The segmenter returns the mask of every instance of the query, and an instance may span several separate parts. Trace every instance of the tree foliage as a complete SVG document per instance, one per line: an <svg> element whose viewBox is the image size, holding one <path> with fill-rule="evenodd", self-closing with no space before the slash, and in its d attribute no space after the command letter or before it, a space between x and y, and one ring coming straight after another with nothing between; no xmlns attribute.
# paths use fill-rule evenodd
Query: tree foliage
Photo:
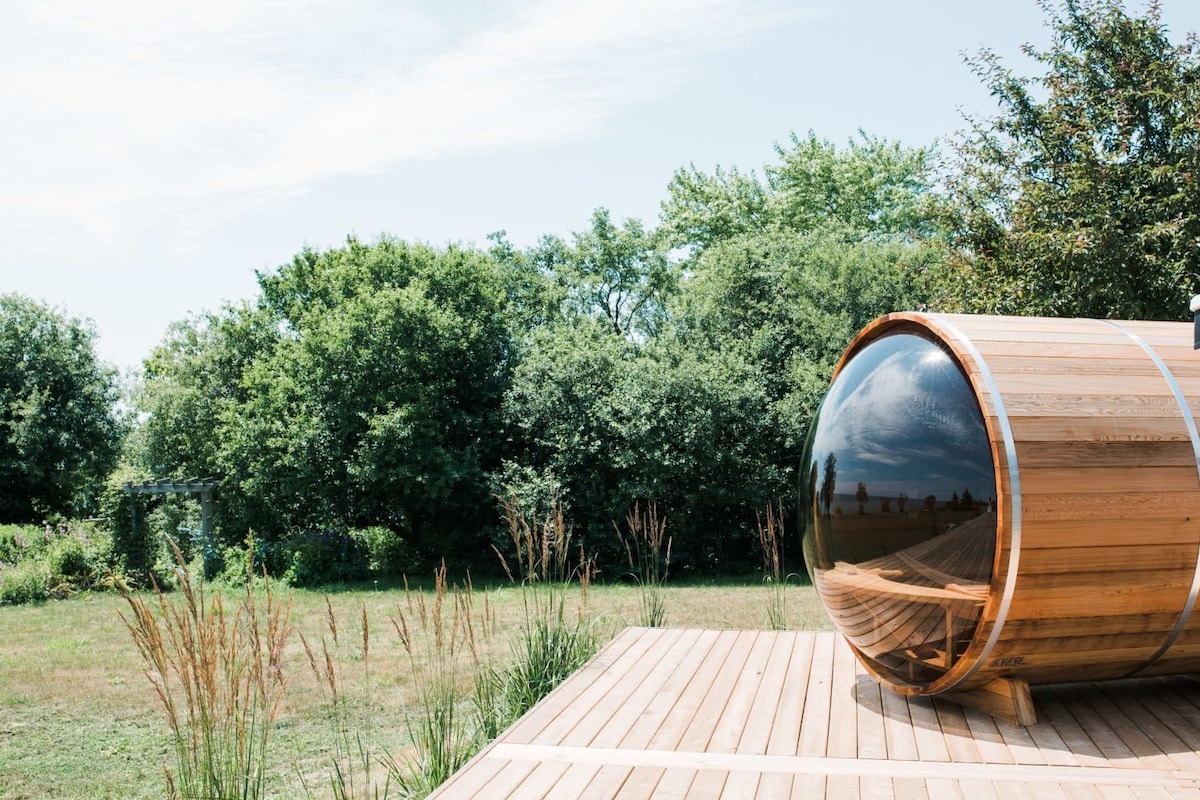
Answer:
<svg viewBox="0 0 1200 800"><path fill-rule="evenodd" d="M1057 4L1043 3L1054 40L1049 50L1024 50L1045 71L1029 78L1015 74L991 51L985 49L969 62L1000 104L995 118L973 121L970 133L957 145L955 164L948 181L956 255L940 282L940 301L946 307L982 312L1152 319L1183 319L1189 295L1200 285L1200 65L1196 39L1173 45L1155 4L1140 17L1127 14L1121 0L1070 0Z"/></svg>
<svg viewBox="0 0 1200 800"><path fill-rule="evenodd" d="M621 225L613 222L607 209L599 208L592 215L590 229L573 234L570 243L556 236L545 236L535 247L519 253L500 235L491 253L499 259L510 299L516 301L516 316L530 327L545 322L599 319L613 334L639 341L658 334L665 320L667 302L677 288L678 275L657 238L636 219L625 219Z"/></svg>
<svg viewBox="0 0 1200 800"><path fill-rule="evenodd" d="M920 277L941 255L935 245L876 240L833 227L803 233L778 228L753 236L740 236L707 249L694 263L694 277L676 315L679 339L704 350L736 353L743 362L754 365L757 378L770 402L775 459L786 464L806 437L808 423L828 386L835 364L853 335L874 318L892 311L917 308L921 303Z"/></svg>
<svg viewBox="0 0 1200 800"><path fill-rule="evenodd" d="M718 168L709 176L693 166L677 171L669 185L669 197L662 205L660 233L670 245L701 251L714 244L776 228L804 232L835 227L858 236L915 238L933 235L935 228L930 184L934 152L927 148L910 148L862 133L842 148L809 132L805 138L792 134L789 147L776 145L777 162L764 167L765 182L754 174Z"/></svg>
<svg viewBox="0 0 1200 800"><path fill-rule="evenodd" d="M115 372L98 361L94 349L95 332L90 324L18 294L0 294L0 522L40 522L49 514L92 514L98 485L116 461L122 427L115 410L118 393Z"/></svg>
<svg viewBox="0 0 1200 800"><path fill-rule="evenodd" d="M662 237L689 253L683 269L687 277L671 311L674 340L701 354L746 365L741 377L761 398L759 437L748 441L742 456L747 464L773 464L776 480L763 484L758 507L789 493L799 449L840 354L859 328L881 314L920 306L925 273L940 257L930 179L933 152L923 148L912 149L862 134L842 149L809 133L777 148L778 161L764 167L765 181L734 170L705 175L694 168L678 171L662 208Z"/></svg>
<svg viewBox="0 0 1200 800"><path fill-rule="evenodd" d="M657 231L597 208L584 231L519 250L497 233L488 251L453 247L440 250L387 239L320 252L305 250L279 269L260 276L257 301L177 325L148 362L141 409L149 415L139 442L145 466L157 474L212 474L222 478L220 517L231 542L251 528L267 540L300 540L313 531L384 527L425 552L469 557L500 522L494 494L534 502L559 495L580 543L611 573L623 571L624 556L612 526L637 503L654 503L670 521L676 565L701 569L757 562L753 550L755 512L792 493L798 448L837 357L854 331L880 313L917 304L916 281L934 251L927 245L929 153L862 136L842 150L809 134L780 149L764 183L737 172L679 172Z"/></svg>
<svg viewBox="0 0 1200 800"><path fill-rule="evenodd" d="M323 252L306 250L275 272L259 275L261 294L254 306L234 307L178 327L148 362L143 408L147 415L144 455L158 473L211 472L222 477L221 518L235 540L250 527L268 539L281 539L296 531L384 526L431 550L455 546L456 537L475 535L490 516L486 481L500 435L497 419L511 354L503 311L504 295L491 261L479 252L452 247L442 250L385 239L370 245L351 239L346 246Z"/></svg>

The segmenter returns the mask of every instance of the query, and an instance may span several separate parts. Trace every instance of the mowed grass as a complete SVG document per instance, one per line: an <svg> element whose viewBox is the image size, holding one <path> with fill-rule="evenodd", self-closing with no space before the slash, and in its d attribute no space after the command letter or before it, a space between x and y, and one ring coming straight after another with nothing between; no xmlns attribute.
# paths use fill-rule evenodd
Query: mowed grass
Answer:
<svg viewBox="0 0 1200 800"><path fill-rule="evenodd" d="M0 608L0 798L163 798L164 768L172 765L173 754L161 705L142 672L142 662L119 614L128 608L116 595L89 595L42 605ZM291 590L293 626L313 643L323 639L333 655L343 693L370 727L366 738L397 755L409 746L405 718L414 711L414 665L393 624L403 611L410 623L419 616L420 600L432 612L432 592L373 588L329 593L339 635L337 644L332 640L324 592ZM287 695L270 743L271 795L283 798L302 797L301 772L317 797L328 796L327 770L334 745L325 700L297 635L292 635L287 652ZM663 591L667 626L727 629L767 629L769 592L762 584L666 585ZM523 612L520 591L507 587L475 590L473 603L479 659L496 664L506 660ZM638 620L640 596L636 585L592 585L585 603L575 588L572 597L577 612L593 620L603 641ZM811 587L798 585L787 588L787 623L793 629L829 629L830 624ZM474 661L466 655L458 663L462 685L469 687ZM369 660L361 659L363 608L370 633ZM235 608L240 592L225 590L227 608Z"/></svg>

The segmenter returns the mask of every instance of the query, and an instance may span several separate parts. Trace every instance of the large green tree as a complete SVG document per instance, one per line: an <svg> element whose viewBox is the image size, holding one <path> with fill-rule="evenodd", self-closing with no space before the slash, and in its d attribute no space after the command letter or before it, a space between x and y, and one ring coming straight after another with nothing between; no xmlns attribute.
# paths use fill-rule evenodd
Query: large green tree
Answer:
<svg viewBox="0 0 1200 800"><path fill-rule="evenodd" d="M948 183L955 256L939 283L941 306L979 312L1172 319L1186 316L1188 298L1200 283L1200 62L1194 38L1174 45L1154 3L1140 15L1128 14L1121 0L1068 0L1043 4L1053 38L1049 50L1024 50L1043 71L1029 78L1012 72L993 51L983 50L970 62L1000 106L993 118L972 120L970 132L958 143Z"/></svg>
<svg viewBox="0 0 1200 800"><path fill-rule="evenodd" d="M853 335L874 318L892 311L918 308L922 303L921 277L941 256L936 245L877 239L837 226L826 226L804 233L777 227L752 235L741 235L709 247L694 261L692 277L674 313L675 337L700 351L731 353L755 368L753 376L768 400L770 440L759 443L777 463L790 467L807 433L808 424L827 388L835 364Z"/></svg>
<svg viewBox="0 0 1200 800"><path fill-rule="evenodd" d="M741 375L764 399L760 437L748 444L745 457L751 462L774 464L780 479L763 489L766 500L788 493L809 421L827 387L834 365L852 336L869 321L886 312L916 308L922 303L924 277L939 259L937 208L932 188L933 152L863 135L839 147L810 133L776 149L778 160L764 167L765 179L732 169L706 174L692 167L677 172L662 208L661 237L688 254L681 267L685 277L671 311L671 336L706 357L733 360L752 368Z"/></svg>
<svg viewBox="0 0 1200 800"><path fill-rule="evenodd" d="M19 294L0 295L0 522L39 522L48 514L91 514L101 483L116 461L122 428L115 410L118 393L115 371L98 361L94 347L95 334L91 324Z"/></svg>
<svg viewBox="0 0 1200 800"><path fill-rule="evenodd" d="M623 572L625 559L614 530L636 502L654 502L670 523L676 565L709 569L751 559L744 528L755 510L781 493L786 469L762 455L761 443L770 437L772 418L767 400L755 378L755 368L731 353L704 352L673 336L638 343L617 335L601 320L592 318L540 329L529 339L504 407L513 445L505 473L498 476L499 490L521 493L535 476L556 481L576 532L588 552L601 556L601 567L609 576Z"/></svg>
<svg viewBox="0 0 1200 800"><path fill-rule="evenodd" d="M500 403L511 360L503 287L491 259L477 251L453 247L438 249L385 238L369 245L352 239L343 247L324 251L305 250L279 269L259 276L261 294L254 305L233 308L178 326L149 360L143 410L148 412L143 450L148 465L163 474L210 473L222 478L221 511L226 535L235 542L250 528L268 539L283 539L297 531L384 525L427 551L449 553L477 537L494 521L486 476L498 459Z"/></svg>

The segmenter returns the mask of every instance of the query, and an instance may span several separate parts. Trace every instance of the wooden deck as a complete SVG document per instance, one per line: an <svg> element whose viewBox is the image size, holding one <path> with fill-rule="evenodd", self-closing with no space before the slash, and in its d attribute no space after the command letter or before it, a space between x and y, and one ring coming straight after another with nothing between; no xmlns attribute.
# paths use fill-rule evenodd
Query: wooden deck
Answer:
<svg viewBox="0 0 1200 800"><path fill-rule="evenodd" d="M880 687L865 675L842 640L833 633L658 629L630 628L621 633L592 660L471 761L430 797L529 800L536 798L931 798L1130 799L1200 798L1200 681L1182 677L1034 688L1039 724L1028 728L1009 725L939 699L902 697Z"/></svg>

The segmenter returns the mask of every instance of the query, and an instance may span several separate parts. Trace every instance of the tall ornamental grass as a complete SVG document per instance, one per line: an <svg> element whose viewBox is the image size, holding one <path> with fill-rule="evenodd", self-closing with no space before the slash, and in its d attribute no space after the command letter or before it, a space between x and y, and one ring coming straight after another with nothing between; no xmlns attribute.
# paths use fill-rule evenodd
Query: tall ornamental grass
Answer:
<svg viewBox="0 0 1200 800"><path fill-rule="evenodd" d="M427 603L423 593L411 593L405 581L405 604L397 607L397 615L391 620L408 657L417 693L415 712L407 713L405 718L412 744L410 752L386 759L390 778L404 798L424 798L459 769L489 740L471 715L472 683L478 684L482 671L481 642L494 634L495 622L485 592L482 612L474 608L475 591L468 576L464 586L448 584L445 562L435 571L435 588L432 603Z"/></svg>
<svg viewBox="0 0 1200 800"><path fill-rule="evenodd" d="M667 614L663 588L669 572L672 540L666 536L666 517L659 517L656 505L651 503L644 509L637 503L628 515L624 534L618 526L617 532L626 552L631 574L638 583L640 596L639 623L645 627L662 627L666 624Z"/></svg>
<svg viewBox="0 0 1200 800"><path fill-rule="evenodd" d="M522 619L512 647L513 660L502 668L482 670L476 690L476 703L481 733L489 739L495 737L588 660L597 651L600 639L593 617L586 611L588 591L595 572L594 561L580 549L574 562L569 528L565 523L561 502L555 496L541 521L532 521L513 497L502 501L506 522L515 553L515 571L499 549L495 551L508 578L521 592ZM578 596L579 601L572 614L567 600Z"/></svg>
<svg viewBox="0 0 1200 800"><path fill-rule="evenodd" d="M756 512L756 517L758 536L763 556L763 581L767 591L767 601L766 606L769 627L773 630L787 630L787 619L786 588L791 575L784 573L784 554L783 549L784 535L782 502L777 505L768 504L764 512Z"/></svg>
<svg viewBox="0 0 1200 800"><path fill-rule="evenodd" d="M391 786L386 754L377 751L373 737L373 687L371 681L371 634L365 602L361 607L358 641L351 641L339 634L339 625L330 598L325 595L327 635L321 635L319 651L300 631L299 636L310 669L325 699L325 712L331 731L332 749L327 774L330 796L336 800L385 800L390 796ZM351 697L338 665L342 661L356 661L362 670L355 698ZM306 796L310 798L315 794L302 772L299 777Z"/></svg>
<svg viewBox="0 0 1200 800"><path fill-rule="evenodd" d="M220 594L206 594L203 584L194 584L178 547L171 541L179 587L178 601L164 594L156 582L151 598L118 585L129 608L129 616L121 615L144 661L144 671L165 710L173 744L175 769L166 769L167 796L186 800L254 800L266 795L268 740L284 694L287 682L281 667L284 647L291 628L291 602L279 602L264 575L262 595L255 591L253 559L248 552L246 589L235 609L227 609Z"/></svg>

